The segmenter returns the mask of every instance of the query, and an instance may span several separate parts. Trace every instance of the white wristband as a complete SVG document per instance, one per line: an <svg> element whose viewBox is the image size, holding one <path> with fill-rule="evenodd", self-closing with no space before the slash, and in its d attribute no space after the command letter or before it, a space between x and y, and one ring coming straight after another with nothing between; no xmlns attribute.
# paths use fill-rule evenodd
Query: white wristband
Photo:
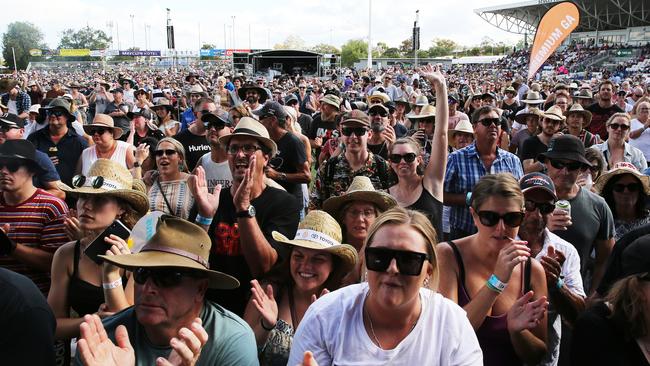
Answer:
<svg viewBox="0 0 650 366"><path fill-rule="evenodd" d="M109 283L103 283L102 285L103 289L113 289L121 286L122 284L122 279L121 278Z"/></svg>

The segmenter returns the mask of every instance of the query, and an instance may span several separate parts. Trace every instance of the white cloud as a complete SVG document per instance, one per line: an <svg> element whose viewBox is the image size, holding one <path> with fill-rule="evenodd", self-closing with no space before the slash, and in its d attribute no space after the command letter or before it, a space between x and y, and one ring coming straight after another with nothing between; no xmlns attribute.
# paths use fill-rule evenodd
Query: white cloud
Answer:
<svg viewBox="0 0 650 366"><path fill-rule="evenodd" d="M32 2L13 2L11 14L21 15L0 19L0 31L5 31L8 24L14 21L28 21L37 25L44 33L46 43L53 48L57 47L62 31L67 28L77 29L88 25L111 33L108 23L112 21L113 27L114 44L117 49L118 38L122 50L131 47L135 37L135 46L145 49L145 24L150 25L150 49L158 50L166 48L166 7L170 8L176 36L176 48L182 50L197 49L201 43L211 43L220 48L224 47L224 24L226 29L227 47L231 47L232 16L235 16L235 47L242 48L266 48L282 41L289 35L298 35L309 45L320 43L333 43L338 46L353 38L368 38L368 0L349 1L339 0L318 1L288 0L264 1L260 0L238 1L221 1L187 0L182 2L165 0L157 1L150 0L99 2L80 0L69 0L65 3L37 0ZM421 48L428 48L432 39L437 37L448 38L465 45L476 45L486 36L508 43L514 43L522 37L494 28L473 12L475 8L503 4L504 0L474 0L452 1L410 0L400 2L389 0L372 0L372 13L373 43L383 41L392 46L397 46L411 34L416 9L420 9ZM134 15L132 32L130 13Z"/></svg>

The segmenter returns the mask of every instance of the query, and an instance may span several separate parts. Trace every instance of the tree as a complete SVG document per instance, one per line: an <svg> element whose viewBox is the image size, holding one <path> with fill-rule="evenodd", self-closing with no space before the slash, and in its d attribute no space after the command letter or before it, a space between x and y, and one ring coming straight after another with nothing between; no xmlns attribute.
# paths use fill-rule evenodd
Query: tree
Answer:
<svg viewBox="0 0 650 366"><path fill-rule="evenodd" d="M377 46L373 48L373 55L375 51L378 55L383 55L390 47L384 42L379 42L375 45Z"/></svg>
<svg viewBox="0 0 650 366"><path fill-rule="evenodd" d="M402 56L399 49L394 47L390 47L392 48L387 48L381 55L381 57L386 58L398 58L402 57Z"/></svg>
<svg viewBox="0 0 650 366"><path fill-rule="evenodd" d="M320 43L310 48L310 51L323 54L340 54L340 50L334 46L328 44Z"/></svg>
<svg viewBox="0 0 650 366"><path fill-rule="evenodd" d="M29 50L33 48L45 48L43 41L43 34L39 28L29 22L13 22L8 25L7 31L3 36L3 57L8 67L14 68L14 62L12 48L15 52L17 68L21 69L25 69L29 62Z"/></svg>
<svg viewBox="0 0 650 366"><path fill-rule="evenodd" d="M341 49L341 62L343 66L348 67L353 66L354 63L359 61L362 58L367 58L368 43L360 39L354 39L350 40L343 45Z"/></svg>
<svg viewBox="0 0 650 366"><path fill-rule="evenodd" d="M216 49L216 45L212 44L207 44L207 43L202 45L201 49L205 50L208 49L206 50L212 49Z"/></svg>
<svg viewBox="0 0 650 366"><path fill-rule="evenodd" d="M399 47L400 52L405 55L411 54L412 56L413 50L413 41L411 37L409 37L403 41Z"/></svg>
<svg viewBox="0 0 650 366"><path fill-rule="evenodd" d="M86 26L77 31L70 29L64 30L59 44L59 48L70 49L84 49L99 50L108 48L109 45L112 39L103 31Z"/></svg>
<svg viewBox="0 0 650 366"><path fill-rule="evenodd" d="M274 45L274 49L280 49L301 50L306 50L306 48L305 41L300 37L295 35L291 35L287 37L283 43L279 43Z"/></svg>
<svg viewBox="0 0 650 366"><path fill-rule="evenodd" d="M454 50L458 47L458 44L452 40L436 38L432 42L432 47L429 48L429 54L431 57L435 57L451 55Z"/></svg>

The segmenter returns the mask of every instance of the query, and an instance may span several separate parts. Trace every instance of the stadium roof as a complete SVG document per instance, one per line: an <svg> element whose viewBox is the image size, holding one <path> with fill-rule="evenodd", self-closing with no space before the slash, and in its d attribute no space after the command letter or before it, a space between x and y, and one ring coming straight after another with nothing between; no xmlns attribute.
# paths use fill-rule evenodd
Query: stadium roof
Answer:
<svg viewBox="0 0 650 366"><path fill-rule="evenodd" d="M580 24L573 32L599 31L622 29L631 27L650 26L650 0L571 0L577 6L580 12ZM533 35L541 18L547 10L561 1L555 0L533 0L513 4L482 8L473 11L494 26L512 33Z"/></svg>

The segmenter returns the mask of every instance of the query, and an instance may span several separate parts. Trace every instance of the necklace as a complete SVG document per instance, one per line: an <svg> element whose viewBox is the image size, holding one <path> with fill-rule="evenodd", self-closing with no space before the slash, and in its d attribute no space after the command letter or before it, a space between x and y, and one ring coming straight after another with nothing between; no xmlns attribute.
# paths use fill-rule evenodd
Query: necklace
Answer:
<svg viewBox="0 0 650 366"><path fill-rule="evenodd" d="M366 310L367 315L370 329L372 337L373 337L375 342L381 349L385 349L381 344L374 330L372 319L370 315L369 311ZM417 324L417 322L419 319L420 314L418 314L418 316L409 330L407 334L407 335L411 333ZM367 296L366 294L366 298L367 300ZM421 309L420 312L421 314Z"/></svg>

